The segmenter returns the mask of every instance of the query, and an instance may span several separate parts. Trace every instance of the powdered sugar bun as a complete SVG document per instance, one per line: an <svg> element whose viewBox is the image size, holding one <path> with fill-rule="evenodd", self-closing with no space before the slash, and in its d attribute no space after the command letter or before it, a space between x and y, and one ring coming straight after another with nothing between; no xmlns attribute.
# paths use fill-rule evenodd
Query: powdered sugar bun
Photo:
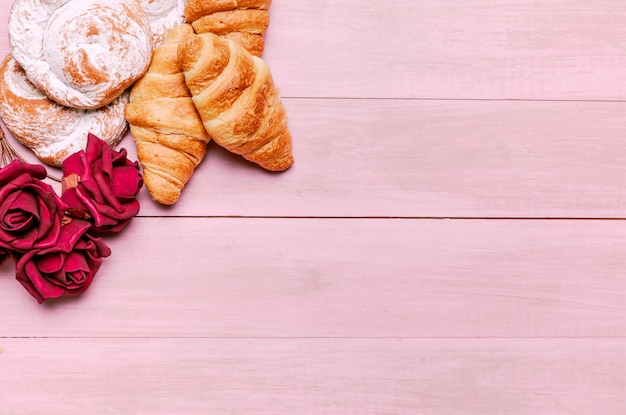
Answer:
<svg viewBox="0 0 626 415"><path fill-rule="evenodd" d="M184 12L185 0L139 0L141 6L146 13L150 24L154 47L158 47L163 41L166 34L170 29L185 22Z"/></svg>
<svg viewBox="0 0 626 415"><path fill-rule="evenodd" d="M20 143L31 149L40 160L50 165L59 166L65 158L75 152L85 148L88 133L92 133L114 146L121 140L127 129L124 113L125 106L128 101L128 93L123 93L110 104L98 110L88 110L65 107L51 100L41 91L34 87L16 61L9 54L0 66L0 115L6 126Z"/></svg>
<svg viewBox="0 0 626 415"><path fill-rule="evenodd" d="M8 29L12 54L33 84L46 93L50 98L63 105L76 108L89 109L99 108L111 102L147 71L152 55L152 36L147 16L137 0L15 0L10 13Z"/></svg>

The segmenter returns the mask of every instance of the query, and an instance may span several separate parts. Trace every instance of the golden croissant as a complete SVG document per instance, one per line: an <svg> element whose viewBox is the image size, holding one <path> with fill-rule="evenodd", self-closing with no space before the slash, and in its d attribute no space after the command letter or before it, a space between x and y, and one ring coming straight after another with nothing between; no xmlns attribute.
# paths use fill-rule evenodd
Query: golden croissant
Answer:
<svg viewBox="0 0 626 415"><path fill-rule="evenodd" d="M192 100L177 58L178 41L193 32L192 26L184 24L173 28L166 35L162 44L155 51L148 72L133 87L130 94L130 102L127 106L125 114L137 148L137 157L143 169L144 181L152 198L159 203L169 205L174 204L179 198L182 190L205 155L210 138L206 132Z"/></svg>
<svg viewBox="0 0 626 415"><path fill-rule="evenodd" d="M192 95L195 106L210 137L219 145L234 153L238 154L268 170L275 171L285 170L293 164L292 147L292 137L288 129L286 111L267 65L261 58L252 55L237 43L229 39L225 39L211 33L186 35L179 43L178 50L179 63L183 69L186 83Z"/></svg>
<svg viewBox="0 0 626 415"><path fill-rule="evenodd" d="M197 34L210 32L236 41L254 55L261 56L264 49L264 36L269 24L269 10L272 0L188 0L185 6L185 16L188 22L192 24Z"/></svg>

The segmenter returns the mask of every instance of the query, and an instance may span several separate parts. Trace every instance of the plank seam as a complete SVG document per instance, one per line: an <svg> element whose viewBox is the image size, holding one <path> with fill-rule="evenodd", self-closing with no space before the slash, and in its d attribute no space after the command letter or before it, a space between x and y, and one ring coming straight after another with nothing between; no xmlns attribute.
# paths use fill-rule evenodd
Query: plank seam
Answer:
<svg viewBox="0 0 626 415"><path fill-rule="evenodd" d="M626 99L535 99L501 98L464 98L442 97L355 97L307 96L280 96L284 100L341 100L350 101L348 100L361 101L367 100L374 101L400 101L413 102L417 101L432 102L442 101L465 102L525 102L531 103L535 102L540 103L619 103L626 103Z"/></svg>
<svg viewBox="0 0 626 415"><path fill-rule="evenodd" d="M156 219L250 219L254 220L265 219L277 219L300 220L304 219L311 220L439 220L462 221L600 221L604 222L611 221L626 221L626 217L524 217L493 217L437 216L344 216L251 216L223 216L219 215L211 216L190 216L182 215L176 216L166 215L162 216L158 215L139 215L135 218Z"/></svg>
<svg viewBox="0 0 626 415"><path fill-rule="evenodd" d="M0 336L0 340L68 340L72 339L79 340L119 340L123 339L140 340L400 340L503 340L519 340L523 339L536 340L626 340L626 336L557 336L553 337L541 336L444 336L424 337L410 336L406 337L402 336L357 336L353 337L347 336Z"/></svg>

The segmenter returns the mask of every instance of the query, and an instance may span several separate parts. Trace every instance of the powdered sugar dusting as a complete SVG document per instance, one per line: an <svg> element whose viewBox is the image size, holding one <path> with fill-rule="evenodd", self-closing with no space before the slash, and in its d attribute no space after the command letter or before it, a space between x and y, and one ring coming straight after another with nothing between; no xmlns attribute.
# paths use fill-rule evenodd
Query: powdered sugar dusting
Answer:
<svg viewBox="0 0 626 415"><path fill-rule="evenodd" d="M128 101L128 93L123 93L110 104L98 110L84 110L64 107L49 99L29 81L21 67L10 56L5 59L0 69L0 115L15 138L34 152L39 159L51 165L59 166L66 157L75 152L85 148L88 133L92 133L101 138L112 146L117 145L126 132L127 124L124 115L125 106Z"/></svg>
<svg viewBox="0 0 626 415"><path fill-rule="evenodd" d="M158 47L162 42L167 32L174 27L185 22L184 12L185 0L138 0L141 6L147 14L153 36L154 48Z"/></svg>
<svg viewBox="0 0 626 415"><path fill-rule="evenodd" d="M13 56L24 69L29 79L52 99L66 106L89 109L98 108L112 101L118 96L145 72L150 62L152 51L152 35L147 16L136 0L16 0L11 11L9 22L9 36Z"/></svg>

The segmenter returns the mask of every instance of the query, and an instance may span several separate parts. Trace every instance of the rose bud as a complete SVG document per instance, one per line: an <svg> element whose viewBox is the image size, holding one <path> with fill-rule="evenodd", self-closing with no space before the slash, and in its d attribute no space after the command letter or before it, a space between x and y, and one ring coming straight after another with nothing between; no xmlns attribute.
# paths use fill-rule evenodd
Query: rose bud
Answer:
<svg viewBox="0 0 626 415"><path fill-rule="evenodd" d="M92 223L79 219L71 219L62 226L58 244L53 247L40 250L32 250L18 257L16 267L16 278L29 292L35 298L41 303L48 299L79 295L86 291L91 284L95 275L100 268L103 259L111 254L109 247L99 238L92 236L88 233Z"/></svg>
<svg viewBox="0 0 626 415"><path fill-rule="evenodd" d="M69 206L68 213L73 216L91 221L94 225L92 232L97 233L121 231L139 211L140 206L136 198L143 184L143 179L140 173L138 163L129 161L126 150L115 151L104 141L89 133L87 146L85 151L80 151L68 157L62 164L63 174L63 181L62 200Z"/></svg>
<svg viewBox="0 0 626 415"><path fill-rule="evenodd" d="M33 249L41 249L54 246L59 238L60 229L66 207L56 194L51 186L41 181L47 174L43 166L27 164L19 160L15 160L0 170L0 246L9 251L22 252Z"/></svg>

